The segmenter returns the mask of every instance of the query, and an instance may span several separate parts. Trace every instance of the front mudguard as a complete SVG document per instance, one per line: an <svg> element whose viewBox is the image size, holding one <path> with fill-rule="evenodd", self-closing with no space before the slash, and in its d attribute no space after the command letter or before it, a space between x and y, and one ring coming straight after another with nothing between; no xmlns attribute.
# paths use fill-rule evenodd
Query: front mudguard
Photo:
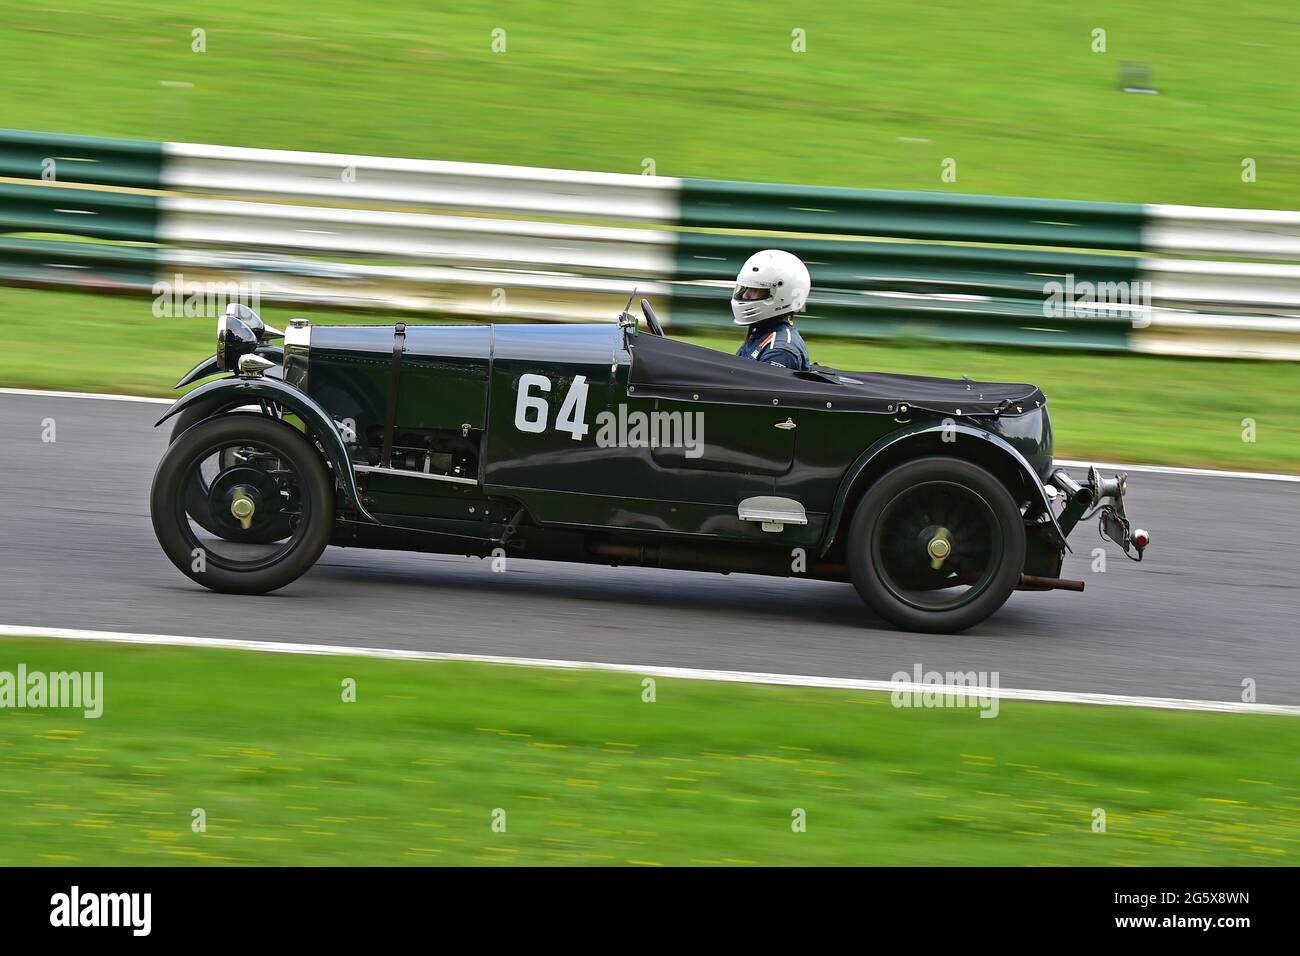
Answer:
<svg viewBox="0 0 1300 956"><path fill-rule="evenodd" d="M309 435L320 444L348 501L366 521L378 524L377 519L366 510L345 443L332 419L320 405L307 395L277 379L258 378L225 378L202 385L181 398L155 423L156 427L196 403L213 399L227 400L234 406L257 404L264 401L275 402L300 418L307 428Z"/></svg>

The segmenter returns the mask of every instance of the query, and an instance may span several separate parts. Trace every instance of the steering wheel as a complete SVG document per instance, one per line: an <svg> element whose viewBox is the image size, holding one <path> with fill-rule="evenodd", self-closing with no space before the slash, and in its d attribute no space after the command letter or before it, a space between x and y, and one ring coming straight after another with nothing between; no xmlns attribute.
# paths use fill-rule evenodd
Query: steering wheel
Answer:
<svg viewBox="0 0 1300 956"><path fill-rule="evenodd" d="M647 299L642 298L640 304L644 316L651 333L662 337L665 335L663 328L656 315L652 307Z"/></svg>

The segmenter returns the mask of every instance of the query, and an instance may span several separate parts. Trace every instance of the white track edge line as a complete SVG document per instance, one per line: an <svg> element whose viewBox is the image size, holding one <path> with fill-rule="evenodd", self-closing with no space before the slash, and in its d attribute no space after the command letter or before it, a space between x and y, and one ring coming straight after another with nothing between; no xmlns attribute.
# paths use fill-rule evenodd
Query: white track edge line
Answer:
<svg viewBox="0 0 1300 956"><path fill-rule="evenodd" d="M1095 465L1100 469L1110 469L1149 473L1198 477L1235 478L1300 483L1300 475L1196 468L1189 467L1131 464L1060 459L1054 459L1054 464L1067 467L1085 468Z"/></svg>
<svg viewBox="0 0 1300 956"><path fill-rule="evenodd" d="M159 398L119 394L47 390L0 387L0 394L36 397L79 399L93 399L124 402L164 404L173 404L175 399Z"/></svg>
<svg viewBox="0 0 1300 956"><path fill-rule="evenodd" d="M1087 693L999 688L979 688L851 678L840 678L692 668L656 665L641 665L380 648L260 641L73 629L0 625L0 637L38 637L78 641L241 650L269 653L360 657L415 661L487 663L539 668L603 671L669 678L720 682L888 692L951 694L974 698L1136 707L1151 709L1300 716L1300 706Z"/></svg>
<svg viewBox="0 0 1300 956"><path fill-rule="evenodd" d="M1055 459L1054 463L1061 466L1085 468L1095 464L1098 468L1128 470L1137 472L1219 478L1239 478L1300 483L1300 475L1196 468L1188 467L1098 462L1064 459ZM73 392L0 387L0 394L21 396L100 400L162 404L172 404L174 399L104 393Z"/></svg>

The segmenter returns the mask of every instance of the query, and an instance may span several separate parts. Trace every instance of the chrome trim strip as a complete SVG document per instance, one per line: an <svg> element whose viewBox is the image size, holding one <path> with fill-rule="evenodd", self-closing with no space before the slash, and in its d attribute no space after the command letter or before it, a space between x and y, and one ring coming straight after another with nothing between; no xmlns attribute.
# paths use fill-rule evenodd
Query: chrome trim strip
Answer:
<svg viewBox="0 0 1300 956"><path fill-rule="evenodd" d="M478 479L434 474L394 468L387 468L379 466L359 465L354 465L353 468L356 473L369 473L435 480L460 484L479 485Z"/></svg>

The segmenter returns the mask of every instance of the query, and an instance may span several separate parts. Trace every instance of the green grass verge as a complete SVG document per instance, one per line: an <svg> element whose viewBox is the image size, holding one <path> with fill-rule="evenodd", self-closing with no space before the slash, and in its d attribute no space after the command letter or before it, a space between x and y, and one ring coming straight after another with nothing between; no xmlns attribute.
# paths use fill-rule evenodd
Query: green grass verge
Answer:
<svg viewBox="0 0 1300 956"><path fill-rule="evenodd" d="M710 864L1286 864L1300 851L1300 767L1294 759L1300 726L1295 718L1012 703L988 720L972 709L895 709L886 694L659 680L649 704L639 675L523 668L7 639L0 643L0 671L103 671L105 711L95 720L69 710L0 710L0 864ZM193 809L205 811L207 832L192 832ZM343 681L355 680L356 702L342 702ZM806 812L806 833L791 829L795 809ZM1093 832L1094 809L1105 811L1106 833ZM496 809L505 810L505 833L490 826Z"/></svg>
<svg viewBox="0 0 1300 956"><path fill-rule="evenodd" d="M546 0L466 1L441 10L419 0L375 4L352 0L234 0L197 9L137 0L0 3L0 60L7 66L0 104L6 126L156 139L639 172L648 158L663 175L1149 202L1295 208L1300 167L1294 51L1300 31L1300 8L1291 3L1226 4L1204 0L1103 1L1080 6L1016 0L974 6L958 1L873 0L871 4L702 4L681 0L635 5L582 0L560 5ZM1126 62L1150 65L1159 96L1125 94L1118 80ZM943 159L957 161L957 182L940 181ZM1258 181L1242 183L1244 158L1257 161ZM803 30L807 52L792 52L794 30ZM505 30L505 52L491 50L495 29ZM1105 52L1094 52L1095 30L1105 30ZM194 53L195 30L204 30L205 53Z"/></svg>
<svg viewBox="0 0 1300 956"><path fill-rule="evenodd" d="M816 360L842 368L1033 382L1049 394L1059 456L1121 461L1300 472L1300 407L1294 399L1294 364L994 349L930 343L860 343L813 339L810 344ZM154 319L146 299L0 288L0 385L165 396L182 373L214 350L214 319ZM392 322L394 317L311 313L313 322ZM732 351L739 341L717 335L690 337L700 344ZM272 325L283 326L291 311L269 306L264 315ZM1243 441L1243 420L1255 422L1255 442Z"/></svg>

